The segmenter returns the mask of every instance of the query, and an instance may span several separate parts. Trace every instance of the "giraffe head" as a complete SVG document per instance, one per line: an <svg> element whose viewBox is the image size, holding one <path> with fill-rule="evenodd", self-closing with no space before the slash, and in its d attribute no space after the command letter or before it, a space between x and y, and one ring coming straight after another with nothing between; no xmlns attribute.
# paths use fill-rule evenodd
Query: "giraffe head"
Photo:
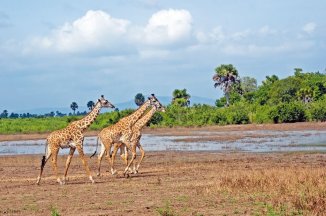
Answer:
<svg viewBox="0 0 326 216"><path fill-rule="evenodd" d="M115 108L115 106L103 97L105 96L103 95L102 94L100 99L98 99L98 104L99 102L101 107L111 108Z"/></svg>
<svg viewBox="0 0 326 216"><path fill-rule="evenodd" d="M165 112L165 108L156 97L154 94L151 94L151 97L148 98L150 101L151 106L156 108L156 110L161 112Z"/></svg>

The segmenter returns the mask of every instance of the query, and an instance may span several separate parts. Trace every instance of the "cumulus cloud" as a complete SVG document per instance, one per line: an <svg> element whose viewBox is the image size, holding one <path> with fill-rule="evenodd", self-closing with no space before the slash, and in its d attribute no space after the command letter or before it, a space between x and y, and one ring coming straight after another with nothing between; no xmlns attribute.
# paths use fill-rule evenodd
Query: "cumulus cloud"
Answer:
<svg viewBox="0 0 326 216"><path fill-rule="evenodd" d="M109 49L116 46L119 41L123 40L127 33L130 22L128 20L113 18L108 14L102 11L96 11L90 10L82 17L78 19L71 23L66 23L62 26L54 30L50 36L44 37L35 38L32 42L32 46L39 46L40 48L62 52L80 52L92 49L105 48Z"/></svg>
<svg viewBox="0 0 326 216"><path fill-rule="evenodd" d="M152 45L163 45L182 41L190 37L191 32L192 28L192 17L189 11L185 10L178 10L170 9L168 10L162 10L152 15L152 16L149 20L147 25L144 29L144 38L146 43Z"/></svg>
<svg viewBox="0 0 326 216"><path fill-rule="evenodd" d="M273 55L283 53L299 52L310 49L315 45L314 41L308 40L302 37L300 38L295 37L296 34L285 30L282 31L274 29L267 25L266 25L256 29L248 29L237 31L225 31L222 26L218 26L207 32L197 32L196 35L198 45L190 47L195 50L212 48L216 50L220 53L232 56L252 56ZM311 23L305 26L306 32L313 32L315 28L315 24Z"/></svg>
<svg viewBox="0 0 326 216"><path fill-rule="evenodd" d="M155 13L151 16L145 26L140 26L132 25L129 20L115 18L103 11L99 10L95 11L91 10L87 12L84 16L72 22L68 22L52 31L50 35L42 37L35 37L25 49L25 52L33 52L37 49L53 52L72 53L80 53L95 50L93 51L121 52L125 49L143 49L144 45L148 51L148 47L167 46L182 44L191 37L192 27L192 18L190 12L186 10L178 10L171 9L167 10L162 10Z"/></svg>
<svg viewBox="0 0 326 216"><path fill-rule="evenodd" d="M313 44L309 44L304 38L296 38L290 35L288 31L276 30L267 25L254 29L248 28L243 30L227 31L221 26L217 26L210 31L195 31L192 24L193 20L190 12L182 9L168 9L166 10L161 10L153 14L143 26L132 24L129 20L112 17L110 14L100 10L95 11L91 10L81 17L72 22L68 22L52 31L48 36L34 38L24 51L32 52L36 52L40 49L50 52L75 53L84 53L88 54L92 52L106 56L123 56L131 50L136 51L141 59L155 58L162 59L167 59L171 55L171 51L181 47L188 51L208 47L213 47L222 54L233 55L264 55L301 50L312 48ZM311 35L315 30L317 24L310 22L303 26L301 30Z"/></svg>
<svg viewBox="0 0 326 216"><path fill-rule="evenodd" d="M317 25L315 24L317 23L312 22L308 22L310 23L305 24L302 28L303 31L309 34L312 34L315 30Z"/></svg>

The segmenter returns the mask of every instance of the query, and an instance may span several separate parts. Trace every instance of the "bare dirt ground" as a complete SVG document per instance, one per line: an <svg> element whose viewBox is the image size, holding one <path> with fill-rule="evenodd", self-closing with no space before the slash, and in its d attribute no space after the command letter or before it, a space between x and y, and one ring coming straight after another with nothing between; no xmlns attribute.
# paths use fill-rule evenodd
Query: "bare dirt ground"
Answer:
<svg viewBox="0 0 326 216"><path fill-rule="evenodd" d="M123 164L121 159L117 158L117 168L120 172L114 177L107 171L109 167L107 161L102 161L102 176L98 177L94 176L96 183L92 185L86 176L81 162L77 153L73 158L68 174L69 180L66 185L61 186L57 184L52 172L50 160L46 165L43 178L40 185L35 185L36 180L39 170L41 155L0 156L0 215L56 215L113 215L210 215L326 215L326 153L266 153L262 154L246 153L190 152L148 152L140 169L140 173L126 178L122 176ZM311 124L301 123L302 124L269 125L265 126L253 125L200 128L200 130L253 130L258 127L278 130L323 129L324 123ZM145 133L178 134L187 133L192 130L199 129L179 128L177 129L147 129ZM58 163L60 174L63 174L66 156L59 156ZM88 159L91 171L95 176L96 164L96 159Z"/></svg>

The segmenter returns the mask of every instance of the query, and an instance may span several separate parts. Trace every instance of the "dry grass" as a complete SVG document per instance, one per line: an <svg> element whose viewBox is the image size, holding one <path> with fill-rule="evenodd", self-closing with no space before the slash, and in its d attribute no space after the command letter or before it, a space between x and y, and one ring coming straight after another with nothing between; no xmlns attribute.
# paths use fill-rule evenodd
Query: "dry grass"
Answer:
<svg viewBox="0 0 326 216"><path fill-rule="evenodd" d="M254 199L257 202L269 203L279 212L284 211L284 213L296 212L298 213L318 215L326 214L326 173L325 168L317 168L313 169L309 168L303 168L291 167L281 169L277 168L255 171L257 170L246 171L225 171L219 174L219 177L217 181L212 181L207 188L210 193L227 192L234 195L239 194L246 195L249 201ZM285 206L288 210L283 210Z"/></svg>

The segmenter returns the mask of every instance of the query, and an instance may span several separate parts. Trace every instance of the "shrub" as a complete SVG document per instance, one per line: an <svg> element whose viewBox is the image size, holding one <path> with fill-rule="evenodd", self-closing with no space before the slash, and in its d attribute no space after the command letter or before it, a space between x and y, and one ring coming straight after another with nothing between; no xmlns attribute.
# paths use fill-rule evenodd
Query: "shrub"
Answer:
<svg viewBox="0 0 326 216"><path fill-rule="evenodd" d="M310 105L308 110L307 111L311 119L311 120L316 121L325 121L326 119L326 101L324 100L319 101L315 102Z"/></svg>
<svg viewBox="0 0 326 216"><path fill-rule="evenodd" d="M274 123L286 123L301 122L306 120L307 118L304 105L300 102L291 102L289 103L282 103L276 106L272 107L272 108L269 114L270 118L272 119Z"/></svg>

